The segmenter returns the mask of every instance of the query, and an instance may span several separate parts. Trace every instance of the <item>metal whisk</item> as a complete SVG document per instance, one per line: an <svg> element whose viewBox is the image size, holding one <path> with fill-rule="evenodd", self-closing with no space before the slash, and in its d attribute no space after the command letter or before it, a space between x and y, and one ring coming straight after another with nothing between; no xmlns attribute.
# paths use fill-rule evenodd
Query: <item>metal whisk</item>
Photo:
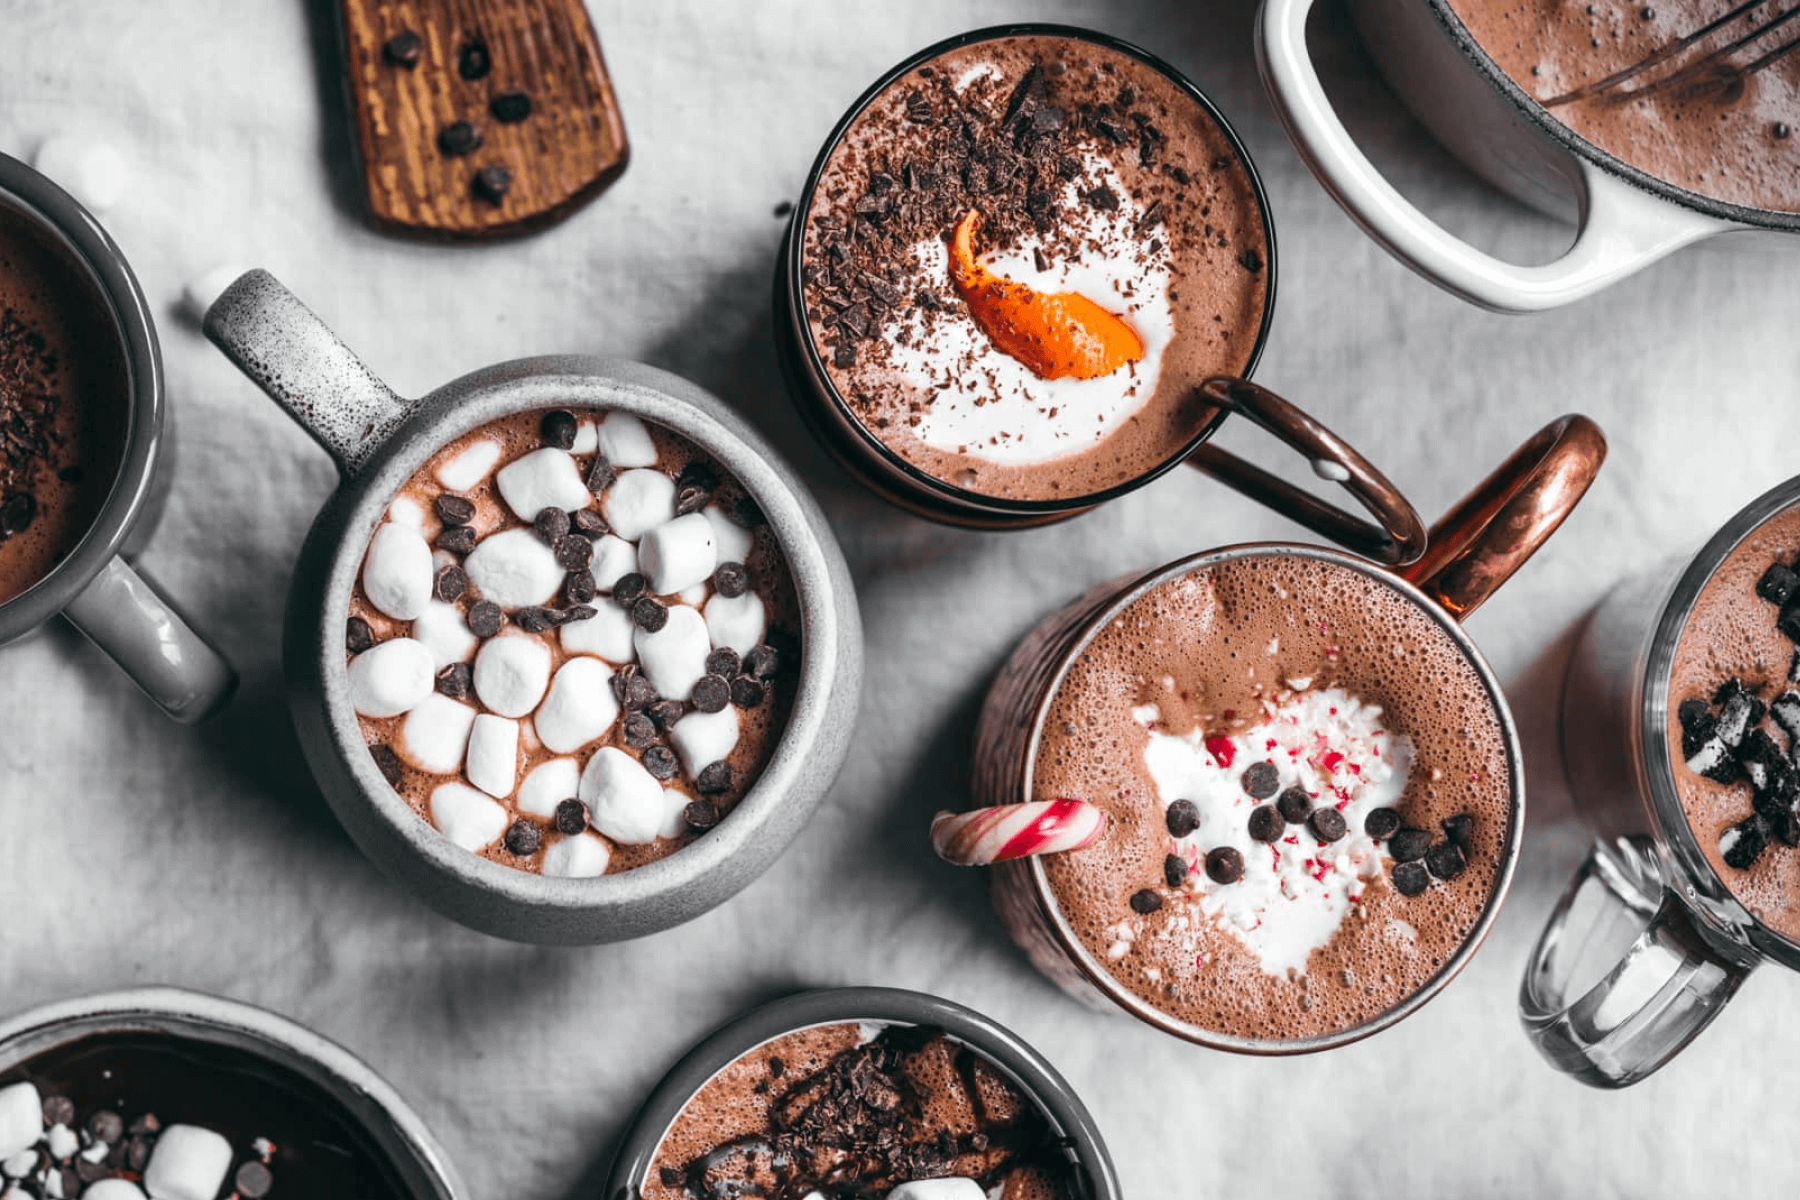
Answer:
<svg viewBox="0 0 1800 1200"><path fill-rule="evenodd" d="M1800 5L1740 33L1735 27L1767 4L1769 0L1753 0L1738 5L1684 37L1662 47L1631 67L1543 102L1548 108L1600 96L1608 102L1623 102L1677 90L1695 94L1725 88L1761 70L1800 47L1800 28L1771 44L1770 35L1800 19ZM1641 83L1645 76L1668 64L1674 64L1674 70ZM1732 61L1742 52L1757 55L1744 62ZM1696 49L1706 50L1698 56L1677 62ZM1714 34L1729 39L1719 43Z"/></svg>

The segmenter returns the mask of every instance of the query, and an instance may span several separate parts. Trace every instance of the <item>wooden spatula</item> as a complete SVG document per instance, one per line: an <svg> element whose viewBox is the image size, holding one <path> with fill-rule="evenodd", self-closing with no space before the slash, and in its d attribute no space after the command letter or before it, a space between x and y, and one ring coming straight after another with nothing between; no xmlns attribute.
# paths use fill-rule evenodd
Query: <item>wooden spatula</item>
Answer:
<svg viewBox="0 0 1800 1200"><path fill-rule="evenodd" d="M389 231L469 240L503 236L556 222L599 193L623 171L629 158L626 134L596 35L581 0L340 0L351 107L372 222Z"/></svg>

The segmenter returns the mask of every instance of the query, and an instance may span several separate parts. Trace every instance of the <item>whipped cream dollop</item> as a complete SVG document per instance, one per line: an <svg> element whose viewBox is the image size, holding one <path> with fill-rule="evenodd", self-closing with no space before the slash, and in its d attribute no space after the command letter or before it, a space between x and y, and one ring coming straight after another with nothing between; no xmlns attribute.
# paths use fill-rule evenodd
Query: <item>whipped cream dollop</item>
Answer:
<svg viewBox="0 0 1800 1200"><path fill-rule="evenodd" d="M1340 688L1287 690L1264 702L1260 719L1236 733L1169 733L1157 728L1160 712L1153 703L1132 710L1150 734L1143 758L1163 809L1184 798L1197 808L1201 822L1190 835L1170 841L1169 853L1184 857L1191 867L1174 902L1189 905L1245 946L1268 974L1304 973L1310 952L1329 943L1370 882L1384 875L1385 860L1381 847L1362 831L1368 812L1397 803L1404 792L1414 755L1409 738L1385 729L1382 709ZM1289 824L1275 843L1258 843L1249 833L1249 813L1262 803L1243 790L1244 771L1259 761L1274 765L1281 790L1299 786L1316 807L1332 806L1342 814L1350 832L1336 842L1322 843L1306 824ZM1229 884L1217 883L1204 872L1205 854L1220 847L1234 847L1243 857L1243 878Z"/></svg>

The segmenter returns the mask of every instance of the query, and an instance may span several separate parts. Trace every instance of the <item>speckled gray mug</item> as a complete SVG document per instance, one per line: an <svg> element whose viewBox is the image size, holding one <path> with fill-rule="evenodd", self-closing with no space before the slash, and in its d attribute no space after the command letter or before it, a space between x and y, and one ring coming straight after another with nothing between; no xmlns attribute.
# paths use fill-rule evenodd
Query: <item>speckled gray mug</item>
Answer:
<svg viewBox="0 0 1800 1200"><path fill-rule="evenodd" d="M213 305L204 319L207 335L334 457L344 482L320 512L301 551L287 607L284 658L290 708L305 756L329 804L359 847L381 868L442 914L492 935L536 943L591 943L645 936L691 919L726 900L759 876L791 841L823 798L846 757L860 693L862 637L854 590L840 550L818 505L768 443L722 401L679 377L632 361L579 356L525 358L479 370L414 401L395 395L309 310L266 271L241 276ZM353 588L370 537L397 491L437 449L487 422L518 412L552 407L625 411L670 430L702 449L739 481L761 508L786 558L799 600L803 650L796 700L775 752L750 789L717 827L671 856L628 871L589 878L550 878L490 861L454 845L412 809L382 776L367 748L348 694L343 636Z"/></svg>

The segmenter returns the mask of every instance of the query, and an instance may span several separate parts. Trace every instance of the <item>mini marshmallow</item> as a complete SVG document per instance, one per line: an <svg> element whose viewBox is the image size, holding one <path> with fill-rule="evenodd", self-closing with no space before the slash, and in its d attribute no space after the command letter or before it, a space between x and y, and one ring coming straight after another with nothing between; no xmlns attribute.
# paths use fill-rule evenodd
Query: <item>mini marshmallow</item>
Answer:
<svg viewBox="0 0 1800 1200"><path fill-rule="evenodd" d="M987 1200L987 1193L975 1179L964 1177L940 1177L931 1179L909 1181L888 1192L886 1200Z"/></svg>
<svg viewBox="0 0 1800 1200"><path fill-rule="evenodd" d="M115 205L124 193L128 172L124 157L110 145L92 138L71 134L59 134L46 139L38 148L32 164L74 197L92 213L101 214Z"/></svg>
<svg viewBox="0 0 1800 1200"><path fill-rule="evenodd" d="M581 777L578 796L589 805L591 826L615 842L630 844L647 844L655 841L663 824L664 814L663 789L654 777L631 755L615 747L601 748L589 761Z"/></svg>
<svg viewBox="0 0 1800 1200"><path fill-rule="evenodd" d="M516 785L519 727L516 721L489 713L477 714L472 726L466 754L465 775L472 784L496 798L504 798L512 794Z"/></svg>
<svg viewBox="0 0 1800 1200"><path fill-rule="evenodd" d="M652 437L642 421L630 414L615 411L607 415L598 426L597 434L598 448L610 464L617 468L650 467L656 464L658 456Z"/></svg>
<svg viewBox="0 0 1800 1200"><path fill-rule="evenodd" d="M690 778L697 777L705 767L725 759L736 746L739 735L739 720L736 708L729 705L717 713L692 712L675 723L670 732L670 742L681 762L684 771Z"/></svg>
<svg viewBox="0 0 1800 1200"><path fill-rule="evenodd" d="M473 669L473 685L478 698L487 709L504 717L522 717L531 713L542 699L549 683L552 661L550 648L539 637L524 633L512 633L488 640L477 653Z"/></svg>
<svg viewBox="0 0 1800 1200"><path fill-rule="evenodd" d="M371 647L351 660L347 669L350 696L354 710L360 715L377 718L392 717L411 711L434 691L435 657L425 644L410 638L394 638Z"/></svg>
<svg viewBox="0 0 1800 1200"><path fill-rule="evenodd" d="M483 597L507 609L545 604L555 596L566 575L550 548L530 529L515 528L493 534L480 541L466 559L464 565L470 580Z"/></svg>
<svg viewBox="0 0 1800 1200"><path fill-rule="evenodd" d="M203 323L206 313L217 298L245 272L240 264L220 264L208 268L184 282L180 303L181 310L196 323Z"/></svg>
<svg viewBox="0 0 1800 1200"><path fill-rule="evenodd" d="M217 1132L192 1125L174 1124L163 1129L156 1141L143 1177L145 1189L156 1200L214 1200L232 1165L234 1155L230 1143Z"/></svg>
<svg viewBox="0 0 1800 1200"><path fill-rule="evenodd" d="M698 608L704 603L711 590L708 583L703 581L692 585L677 592L676 597L681 603Z"/></svg>
<svg viewBox="0 0 1800 1200"><path fill-rule="evenodd" d="M658 831L659 838L677 838L687 831L688 825L685 815L686 806L691 802L691 797L677 790L665 788L663 794L664 806L662 824Z"/></svg>
<svg viewBox="0 0 1800 1200"><path fill-rule="evenodd" d="M402 495L395 498L389 505L386 515L388 521L403 525L423 532L426 519L426 512L422 505L409 496Z"/></svg>
<svg viewBox="0 0 1800 1200"><path fill-rule="evenodd" d="M577 430L570 452L576 455L590 455L598 448L598 426L593 420L583 419L578 423Z"/></svg>
<svg viewBox="0 0 1800 1200"><path fill-rule="evenodd" d="M479 484L500 458L502 447L495 441L483 439L471 443L453 457L437 466L434 473L439 483L449 491L464 492Z"/></svg>
<svg viewBox="0 0 1800 1200"><path fill-rule="evenodd" d="M507 810L493 799L472 787L460 782L450 782L438 786L431 794L429 804L431 819L439 831L454 844L471 851L479 851L490 845L500 837L509 823Z"/></svg>
<svg viewBox="0 0 1800 1200"><path fill-rule="evenodd" d="M635 661L634 635L637 628L629 613L624 608L612 603L595 604L595 616L584 620L570 622L560 627L559 632L562 647L568 654L592 654L616 666Z"/></svg>
<svg viewBox="0 0 1800 1200"><path fill-rule="evenodd" d="M35 1086L27 1081L0 1088L0 1160L34 1147L43 1132L43 1114L41 1097Z"/></svg>
<svg viewBox="0 0 1800 1200"><path fill-rule="evenodd" d="M623 470L606 492L602 505L603 514L617 536L628 541L637 541L643 534L675 518L676 485L672 479L654 469Z"/></svg>
<svg viewBox="0 0 1800 1200"><path fill-rule="evenodd" d="M403 724L397 750L401 758L417 769L439 775L454 775L461 772L464 754L477 710L473 708L434 691L409 712Z"/></svg>
<svg viewBox="0 0 1800 1200"><path fill-rule="evenodd" d="M579 785L580 765L575 758L562 757L545 761L528 772L518 789L515 799L519 809L523 812L542 817L554 817L558 806L563 800L576 797Z"/></svg>
<svg viewBox="0 0 1800 1200"><path fill-rule="evenodd" d="M552 843L545 852L542 862L542 873L547 876L574 877L591 877L605 874L610 859L610 849L604 841L589 834L582 834L563 837Z"/></svg>
<svg viewBox="0 0 1800 1200"><path fill-rule="evenodd" d="M38 1169L39 1157L36 1148L30 1148L18 1152L0 1161L0 1173L11 1179L21 1179ZM10 1186L5 1193L0 1195L0 1200L12 1200L16 1197L23 1198L25 1194Z"/></svg>
<svg viewBox="0 0 1800 1200"><path fill-rule="evenodd" d="M686 701L694 685L706 672L706 660L713 646L707 631L706 621L696 609L683 605L670 607L664 627L654 633L640 628L634 632L634 643L640 664L646 676L659 695L666 699Z"/></svg>
<svg viewBox="0 0 1800 1200"><path fill-rule="evenodd" d="M593 499L570 452L554 447L544 447L521 457L499 470L495 478L500 493L514 513L527 522L533 521L539 512L548 507L566 511L586 508Z"/></svg>
<svg viewBox="0 0 1800 1200"><path fill-rule="evenodd" d="M434 599L428 603L425 609L413 622L412 637L426 646L431 653L437 671L455 663L468 661L477 647L478 639L468 628L463 616L455 605Z"/></svg>
<svg viewBox="0 0 1800 1200"><path fill-rule="evenodd" d="M610 593L618 579L639 569L636 547L616 535L610 533L593 540L594 556L589 568L599 592Z"/></svg>
<svg viewBox="0 0 1800 1200"><path fill-rule="evenodd" d="M114 1177L99 1180L89 1185L81 1194L82 1200L145 1200L144 1194L132 1181Z"/></svg>
<svg viewBox="0 0 1800 1200"><path fill-rule="evenodd" d="M45 1141L51 1157L59 1161L68 1161L80 1148L80 1141L76 1134L62 1123L52 1124L45 1135Z"/></svg>
<svg viewBox="0 0 1800 1200"><path fill-rule="evenodd" d="M534 719L537 735L545 747L558 754L574 752L606 733L618 717L619 707L612 688L612 670L598 659L583 656L568 660L556 673L549 690Z"/></svg>
<svg viewBox="0 0 1800 1200"><path fill-rule="evenodd" d="M733 649L742 657L763 639L767 626L764 602L751 590L736 597L714 595L706 604L705 621L710 639L714 645Z"/></svg>
<svg viewBox="0 0 1800 1200"><path fill-rule="evenodd" d="M644 534L638 546L639 568L649 581L649 591L659 595L672 594L705 581L712 575L718 561L711 524L703 514L694 512L662 524Z"/></svg>
<svg viewBox="0 0 1800 1200"><path fill-rule="evenodd" d="M719 563L730 562L745 563L754 545L754 533L731 519L721 506L714 504L706 507L702 512L712 524Z"/></svg>
<svg viewBox="0 0 1800 1200"><path fill-rule="evenodd" d="M362 572L362 582L365 593L375 608L393 619L410 621L422 613L432 596L434 573L431 549L417 528L388 521L378 529L369 546Z"/></svg>

